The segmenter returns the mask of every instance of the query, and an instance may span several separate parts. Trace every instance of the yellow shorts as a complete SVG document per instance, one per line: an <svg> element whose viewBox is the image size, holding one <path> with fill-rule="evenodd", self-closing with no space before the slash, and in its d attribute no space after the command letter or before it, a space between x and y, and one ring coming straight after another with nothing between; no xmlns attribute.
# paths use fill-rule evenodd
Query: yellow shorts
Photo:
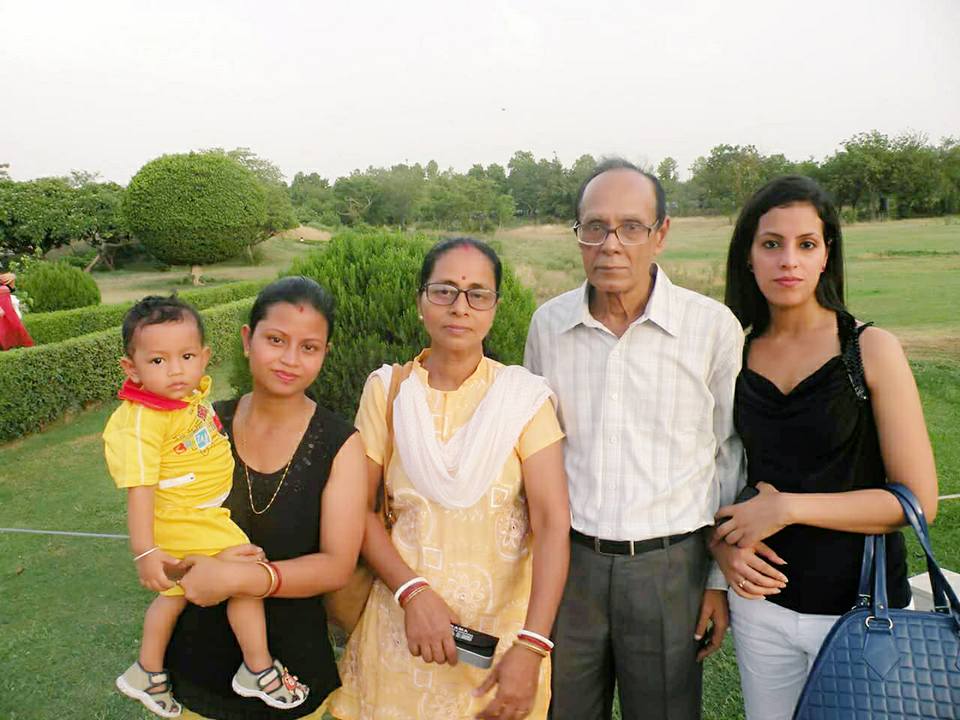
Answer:
<svg viewBox="0 0 960 720"><path fill-rule="evenodd" d="M192 554L213 556L226 548L249 543L247 536L230 518L229 510L222 507L199 509L168 507L155 510L154 527L155 543L165 552L180 559ZM183 590L178 585L161 593L166 596L183 596Z"/></svg>

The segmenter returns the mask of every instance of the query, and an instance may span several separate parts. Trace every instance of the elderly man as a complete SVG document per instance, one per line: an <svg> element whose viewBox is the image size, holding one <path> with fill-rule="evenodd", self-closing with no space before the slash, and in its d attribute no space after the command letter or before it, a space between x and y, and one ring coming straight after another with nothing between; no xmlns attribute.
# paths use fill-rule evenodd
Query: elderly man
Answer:
<svg viewBox="0 0 960 720"><path fill-rule="evenodd" d="M719 505L733 502L741 470L742 449L733 427L732 409L735 381L741 365L743 333L733 314L720 303L672 284L654 259L663 251L670 226L660 181L623 159L604 161L581 186L577 201L575 230L586 276L583 286L547 301L534 315L527 340L525 363L532 372L545 376L558 397L560 418L566 435L565 460L572 514L571 568L555 627L552 718L556 720L597 720L610 718L615 682L624 718L700 718L702 675L700 661L719 647L729 623L724 580L718 569L710 568L705 536Z"/></svg>

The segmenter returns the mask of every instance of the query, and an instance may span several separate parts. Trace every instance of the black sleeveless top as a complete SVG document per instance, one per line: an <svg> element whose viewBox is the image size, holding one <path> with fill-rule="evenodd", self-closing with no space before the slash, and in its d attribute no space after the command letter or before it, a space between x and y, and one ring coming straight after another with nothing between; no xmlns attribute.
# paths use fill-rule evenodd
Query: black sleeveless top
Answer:
<svg viewBox="0 0 960 720"><path fill-rule="evenodd" d="M787 493L828 493L880 487L886 483L886 474L864 375L858 336L867 325L857 328L854 318L846 312L836 313L841 351L785 395L769 379L747 368L748 339L742 371L737 378L733 418L746 450L749 486L764 481ZM789 563L783 570L790 580L780 594L767 596L768 601L801 613L839 615L851 609L856 601L865 535L791 524L767 539L766 543ZM886 537L888 599L891 607L900 608L910 603L905 544L902 534L897 530Z"/></svg>
<svg viewBox="0 0 960 720"><path fill-rule="evenodd" d="M171 674L175 697L189 709L212 720L290 720L313 713L340 683L328 634L322 597L301 599L271 598L264 601L270 652L311 688L307 701L295 709L274 710L257 699L242 698L233 692L230 683L243 658L226 617L226 602L208 609L189 604L179 620L166 653L166 664ZM224 504L231 512L232 519L246 532L251 541L263 548L268 558L277 561L319 552L320 500L334 458L343 444L355 431L353 427L318 404L297 450L282 487L270 509L258 516L251 511L244 468L234 448L235 467L232 490ZM268 504L283 474L283 470L267 475L251 472L253 504L259 511ZM237 399L213 404L233 442L233 421Z"/></svg>

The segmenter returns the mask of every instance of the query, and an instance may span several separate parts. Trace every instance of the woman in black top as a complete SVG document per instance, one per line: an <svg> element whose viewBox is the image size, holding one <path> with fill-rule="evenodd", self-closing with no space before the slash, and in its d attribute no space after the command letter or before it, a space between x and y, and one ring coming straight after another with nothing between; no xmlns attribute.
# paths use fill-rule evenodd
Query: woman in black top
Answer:
<svg viewBox="0 0 960 720"><path fill-rule="evenodd" d="M332 298L311 279L292 277L276 281L261 291L252 308L250 323L241 330L253 380L253 391L237 400L218 403L214 406L230 438L236 463L232 490L224 505L254 544L217 558L191 557L183 562L189 569L180 581L190 604L179 621L165 657L178 699L188 708L182 717L234 720L321 717L324 700L340 683L328 637L322 594L343 587L353 572L362 539L366 511L365 455L354 428L304 395L321 370L333 324ZM253 561L266 556L279 571L280 585L264 603L271 650L286 661L311 692L303 705L291 710L273 710L258 700L239 697L231 688L232 671L242 659L227 622L223 600L234 595L264 595L274 584L267 570ZM286 679L280 677L264 688L268 692Z"/></svg>
<svg viewBox="0 0 960 720"><path fill-rule="evenodd" d="M747 457L747 484L759 491L754 499L720 508L712 549L731 586L731 616L748 719L790 718L813 660L834 620L855 605L864 534L890 533L886 547L890 604L901 608L910 602L904 541L898 530L905 522L898 500L879 488L888 481L906 484L918 496L929 521L937 514L937 484L935 466L916 385L898 340L889 332L857 322L844 308L841 234L836 209L824 191L810 178L790 176L776 179L755 194L741 212L728 253L726 301L749 332L736 389L734 415Z"/></svg>

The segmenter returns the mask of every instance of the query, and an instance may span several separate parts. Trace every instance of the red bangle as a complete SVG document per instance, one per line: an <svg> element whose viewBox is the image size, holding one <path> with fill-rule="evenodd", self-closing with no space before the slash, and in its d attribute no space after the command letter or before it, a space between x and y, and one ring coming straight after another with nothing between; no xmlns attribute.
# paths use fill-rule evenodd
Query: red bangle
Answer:
<svg viewBox="0 0 960 720"><path fill-rule="evenodd" d="M410 602L419 594L427 590L429 586L427 585L421 585L404 598L403 603L401 606L401 609L405 609L406 605Z"/></svg>
<svg viewBox="0 0 960 720"><path fill-rule="evenodd" d="M429 586L429 582L424 581L408 586L399 597L398 604L402 607L404 607L407 601L411 598L414 593L418 593Z"/></svg>
<svg viewBox="0 0 960 720"><path fill-rule="evenodd" d="M275 585L268 593L267 597L272 597L278 593L282 585L282 576L280 571L276 564L272 562L266 563L272 568L276 575L277 580Z"/></svg>
<svg viewBox="0 0 960 720"><path fill-rule="evenodd" d="M553 647L538 636L525 630L518 631L518 637L524 641L533 644L548 653L552 651Z"/></svg>
<svg viewBox="0 0 960 720"><path fill-rule="evenodd" d="M415 583L404 590L399 597L398 604L402 607L414 592L422 588L429 587L428 582L421 582Z"/></svg>

